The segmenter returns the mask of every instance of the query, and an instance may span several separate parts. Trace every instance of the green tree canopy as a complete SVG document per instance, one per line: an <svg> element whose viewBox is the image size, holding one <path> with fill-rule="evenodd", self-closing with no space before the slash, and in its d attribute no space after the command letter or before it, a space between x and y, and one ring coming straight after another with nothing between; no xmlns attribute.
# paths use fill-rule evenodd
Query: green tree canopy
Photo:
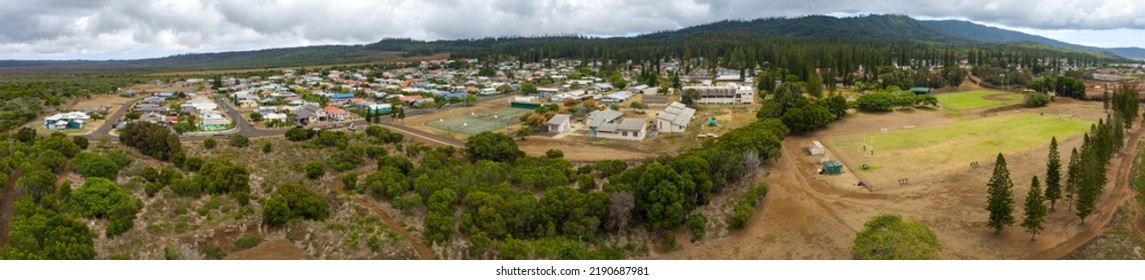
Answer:
<svg viewBox="0 0 1145 280"><path fill-rule="evenodd" d="M483 132L469 138L466 143L464 153L466 157L472 161L487 160L499 162L513 162L519 157L524 156L524 152L519 149L515 141L510 137L501 133Z"/></svg>
<svg viewBox="0 0 1145 280"><path fill-rule="evenodd" d="M873 217L865 223L864 228L856 234L851 253L855 259L866 260L908 260L935 259L941 248L940 243L933 231L925 225L915 221L905 220L898 215L882 214Z"/></svg>

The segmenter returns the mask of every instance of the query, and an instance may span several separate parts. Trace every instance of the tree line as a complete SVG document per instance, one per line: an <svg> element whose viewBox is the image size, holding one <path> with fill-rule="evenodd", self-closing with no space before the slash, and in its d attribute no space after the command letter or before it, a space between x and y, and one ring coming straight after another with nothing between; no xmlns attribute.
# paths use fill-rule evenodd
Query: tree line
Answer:
<svg viewBox="0 0 1145 280"><path fill-rule="evenodd" d="M1138 92L1130 86L1121 86L1113 95L1113 100L1119 100L1113 108L1114 112L1091 126L1089 131L1084 133L1081 148L1072 148L1063 183L1061 170L1062 166L1056 137L1051 139L1049 155L1047 160L1046 185L1044 193L1037 176L1031 178L1030 188L1025 201L1024 219L1019 224L1031 234L1031 240L1043 229L1047 208L1045 202L1049 202L1049 212L1054 209L1057 201L1064 199L1081 223L1095 211L1108 179L1106 175L1105 168L1115 153L1124 146L1125 132L1136 118ZM988 201L986 209L990 212L988 225L996 234L1015 223L1013 212L1014 197L1012 193L1013 182L1011 181L1004 156L998 154L993 174L988 184Z"/></svg>

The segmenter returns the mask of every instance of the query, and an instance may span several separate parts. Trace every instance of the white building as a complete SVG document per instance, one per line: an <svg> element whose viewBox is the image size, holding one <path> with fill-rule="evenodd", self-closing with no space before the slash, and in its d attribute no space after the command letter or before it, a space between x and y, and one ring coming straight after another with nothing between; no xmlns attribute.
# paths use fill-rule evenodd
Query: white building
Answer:
<svg viewBox="0 0 1145 280"><path fill-rule="evenodd" d="M75 111L73 112L63 113L50 116L45 118L44 123L45 128L51 130L79 129L82 128L84 124L90 120L90 116L88 114L81 112Z"/></svg>
<svg viewBox="0 0 1145 280"><path fill-rule="evenodd" d="M547 124L550 132L563 133L568 132L571 128L571 116L567 114L557 114L548 120Z"/></svg>
<svg viewBox="0 0 1145 280"><path fill-rule="evenodd" d="M696 112L695 108L687 108L684 104L677 102L672 102L669 106L665 108L663 112L659 113L657 117L655 129L660 132L665 133L684 133Z"/></svg>
<svg viewBox="0 0 1145 280"><path fill-rule="evenodd" d="M643 140L646 135L646 130L647 124L646 120L637 118L625 118L618 123L606 123L597 128L595 136L597 137L613 139L638 141Z"/></svg>
<svg viewBox="0 0 1145 280"><path fill-rule="evenodd" d="M816 141L812 141L811 145L809 147L809 151L811 155L820 155L824 154L825 150L824 147L819 141L815 140Z"/></svg>
<svg viewBox="0 0 1145 280"><path fill-rule="evenodd" d="M697 92L699 99L696 103L703 104L750 104L754 102L754 98L753 89L748 86L741 87L733 83L730 83L724 86L695 86L685 87L684 91L693 90Z"/></svg>

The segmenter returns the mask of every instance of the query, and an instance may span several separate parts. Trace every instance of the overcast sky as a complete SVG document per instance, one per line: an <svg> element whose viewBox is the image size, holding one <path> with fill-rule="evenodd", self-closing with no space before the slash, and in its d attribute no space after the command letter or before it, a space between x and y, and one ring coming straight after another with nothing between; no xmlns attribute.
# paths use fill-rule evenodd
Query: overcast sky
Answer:
<svg viewBox="0 0 1145 280"><path fill-rule="evenodd" d="M961 19L1040 35L1072 43L1105 47L1135 46L1145 48L1145 4L1140 0L947 0L943 1L879 0L874 1L776 0L389 0L363 1L335 0L259 0L237 1L199 0L0 0L0 59L124 59L157 57L185 53L230 51L326 44L358 44L374 42L386 37L404 37L427 40L513 35L578 34L608 36L620 36L674 29L726 19L751 19L763 17L821 14L840 16L869 13L909 15L921 19Z"/></svg>

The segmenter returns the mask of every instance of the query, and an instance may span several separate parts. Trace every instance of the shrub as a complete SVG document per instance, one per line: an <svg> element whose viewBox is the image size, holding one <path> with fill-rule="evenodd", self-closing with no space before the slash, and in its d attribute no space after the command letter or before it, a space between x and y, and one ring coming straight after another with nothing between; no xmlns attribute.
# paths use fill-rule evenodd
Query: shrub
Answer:
<svg viewBox="0 0 1145 280"><path fill-rule="evenodd" d="M215 148L217 145L217 141L213 138L209 138L205 140L202 142L204 148L209 150Z"/></svg>
<svg viewBox="0 0 1145 280"><path fill-rule="evenodd" d="M89 145L89 140L82 136L73 136L73 143L77 145L81 150L83 149L87 149Z"/></svg>
<svg viewBox="0 0 1145 280"><path fill-rule="evenodd" d="M893 94L887 93L874 93L860 96L856 101L859 109L866 111L877 112L890 112L894 107L896 98Z"/></svg>
<svg viewBox="0 0 1145 280"><path fill-rule="evenodd" d="M250 142L249 138L240 134L235 134L230 137L230 141L229 142L230 146L240 148L244 148L249 146Z"/></svg>
<svg viewBox="0 0 1145 280"><path fill-rule="evenodd" d="M741 201L735 205L734 211L730 219L730 224L731 228L736 230L744 228L752 215L754 208L748 202Z"/></svg>
<svg viewBox="0 0 1145 280"><path fill-rule="evenodd" d="M317 179L321 177L325 174L325 167L322 163L318 162L309 162L305 167L305 171L309 179Z"/></svg>
<svg viewBox="0 0 1145 280"><path fill-rule="evenodd" d="M1025 104L1030 107L1042 107L1048 105L1051 101L1049 97L1044 94L1037 92L1030 92L1025 94L1024 99L1025 97Z"/></svg>
<svg viewBox="0 0 1145 280"><path fill-rule="evenodd" d="M121 143L131 147L137 148L142 153L160 160L168 160L174 155L182 151L182 147L177 135L174 134L171 130L164 126L147 122L129 123L123 130L119 139Z"/></svg>
<svg viewBox="0 0 1145 280"><path fill-rule="evenodd" d="M324 220L329 214L329 203L326 199L298 184L287 184L278 188L264 206L263 211L263 215L264 223L273 226L280 227L295 219Z"/></svg>
<svg viewBox="0 0 1145 280"><path fill-rule="evenodd" d="M346 190L356 191L361 192L357 185L358 178L357 174L351 172L343 175L340 178Z"/></svg>
<svg viewBox="0 0 1145 280"><path fill-rule="evenodd" d="M227 254L223 250L223 249L216 244L212 243L205 246L204 247L202 252L207 259L212 260L221 260L225 258Z"/></svg>
<svg viewBox="0 0 1145 280"><path fill-rule="evenodd" d="M264 141L261 149L264 154L272 152L272 143L269 141Z"/></svg>
<svg viewBox="0 0 1145 280"><path fill-rule="evenodd" d="M705 236L706 232L706 225L708 221L708 217L701 212L697 212L692 214L689 218L688 223L695 239L701 239Z"/></svg>
<svg viewBox="0 0 1145 280"><path fill-rule="evenodd" d="M290 129L286 131L285 136L288 140L297 142L299 141L303 141L311 139L315 137L317 133L313 130L296 127Z"/></svg>
<svg viewBox="0 0 1145 280"><path fill-rule="evenodd" d="M597 186L595 181L595 177L589 173L587 173L578 175L577 180L578 188L582 191L586 191L584 192L590 191L596 189Z"/></svg>
<svg viewBox="0 0 1145 280"><path fill-rule="evenodd" d="M234 242L234 246L235 250L243 250L253 248L259 245L263 241L261 237L252 235L248 235L242 237L238 239Z"/></svg>
<svg viewBox="0 0 1145 280"><path fill-rule="evenodd" d="M114 161L105 156L88 152L81 152L72 160L72 169L84 177L93 178L105 178L114 181L120 168Z"/></svg>
<svg viewBox="0 0 1145 280"><path fill-rule="evenodd" d="M115 162L117 166L121 169L125 168L133 162L133 159L122 150L120 149L114 149L109 151L105 152L105 156L106 156L110 159Z"/></svg>

